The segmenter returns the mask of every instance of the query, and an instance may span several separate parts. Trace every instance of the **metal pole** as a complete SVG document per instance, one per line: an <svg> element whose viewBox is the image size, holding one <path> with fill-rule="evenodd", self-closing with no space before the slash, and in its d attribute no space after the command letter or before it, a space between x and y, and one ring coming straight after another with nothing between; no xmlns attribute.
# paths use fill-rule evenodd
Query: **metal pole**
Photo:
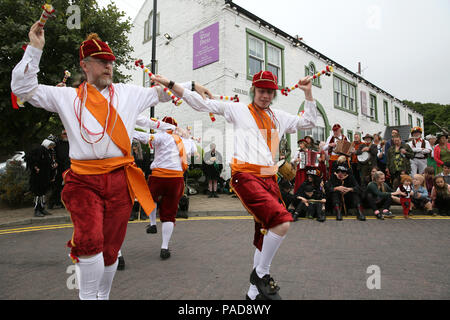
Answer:
<svg viewBox="0 0 450 320"><path fill-rule="evenodd" d="M156 30L157 26L157 0L153 0L153 15L152 42L152 51L151 68L151 72L156 75L156 38L157 34ZM150 115L153 119L154 115L154 108L152 105L150 112Z"/></svg>

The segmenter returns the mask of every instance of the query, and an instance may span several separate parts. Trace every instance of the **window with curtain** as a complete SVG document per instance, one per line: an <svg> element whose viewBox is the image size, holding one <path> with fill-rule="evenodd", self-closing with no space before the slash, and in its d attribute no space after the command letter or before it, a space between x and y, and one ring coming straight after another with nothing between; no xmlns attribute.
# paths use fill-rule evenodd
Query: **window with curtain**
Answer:
<svg viewBox="0 0 450 320"><path fill-rule="evenodd" d="M153 31L153 10L152 10L149 15L147 20L145 21L144 26L144 42L150 41L152 39ZM158 36L160 33L160 13L158 13L156 19L156 35Z"/></svg>

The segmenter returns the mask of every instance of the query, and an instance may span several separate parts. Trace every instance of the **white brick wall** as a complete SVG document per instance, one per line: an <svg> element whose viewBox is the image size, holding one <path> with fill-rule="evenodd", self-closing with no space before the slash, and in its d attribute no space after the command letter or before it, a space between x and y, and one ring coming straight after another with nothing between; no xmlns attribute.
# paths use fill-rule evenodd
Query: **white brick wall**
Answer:
<svg viewBox="0 0 450 320"><path fill-rule="evenodd" d="M305 66L312 61L318 71L324 70L326 62L300 48L294 47L290 42L241 14L237 15L232 9L227 8L221 0L167 0L157 2L160 15L160 34L157 38L157 48L158 72L175 81L180 82L194 80L208 87L213 93L221 95L234 95L233 89L248 91L252 84L247 78L247 52L246 27L264 37L268 38L284 47L285 75L285 86L291 86L305 76ZM385 127L384 122L383 99L389 102L389 117L390 125L394 125L394 105L401 109L401 125L408 125L408 113L413 114L413 126L419 117L423 123L423 116L408 110L400 102L393 102L391 98L359 82L341 70L335 70L336 74L349 81L357 83L357 96L358 115L353 114L334 108L333 85L333 77L322 76L320 88L313 86L313 95L325 109L329 124L339 123L346 131L370 133L384 132ZM230 126L226 126L224 119L218 116L213 124L208 114L195 112L184 102L179 108L170 103L163 103L155 107L155 116L161 118L166 115L175 117L181 126L193 126L194 136L202 136L202 146L208 151L210 142L217 144L217 149L222 152L226 159L230 159L232 155L232 143ZM216 22L219 22L219 61L192 71L193 41L193 33ZM145 64L151 63L151 41L144 43L144 25L152 8L152 1L147 0L135 20L130 37L131 44L134 48L133 57L143 59ZM279 94L273 106L295 115L304 100L304 93L296 89L286 97ZM376 94L378 106L378 123L361 114L360 90L366 91L369 100L369 93ZM142 70L134 69L131 73L134 84L143 85ZM166 31L173 39L167 45L163 35ZM245 103L249 103L249 96L239 94L240 100ZM297 135L291 138L293 151L296 147ZM229 167L225 165L227 175L230 176ZM263 17L269 21L270 17Z"/></svg>

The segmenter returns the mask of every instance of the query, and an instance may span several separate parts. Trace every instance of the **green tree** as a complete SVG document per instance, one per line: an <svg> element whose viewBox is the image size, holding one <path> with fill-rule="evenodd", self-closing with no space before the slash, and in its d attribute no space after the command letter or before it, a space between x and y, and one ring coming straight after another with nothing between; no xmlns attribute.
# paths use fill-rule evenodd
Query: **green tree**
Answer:
<svg viewBox="0 0 450 320"><path fill-rule="evenodd" d="M116 57L116 61L114 73L114 82L125 82L130 79L120 71L119 67L124 66L129 70L132 66L130 53L132 49L128 39L128 34L131 28L130 18L124 19L125 13L121 11L112 3L105 8L100 9L95 0L54 0L50 2L56 10L54 19L48 19L45 29L46 42L40 64L40 71L38 75L38 80L40 84L55 85L60 82L64 76L64 71L69 70L72 75L67 84L72 85L81 72L79 65L79 46L89 33L94 32L98 34L102 40L108 42ZM17 110L12 108L10 95L11 91L10 86L12 69L21 59L23 55L22 47L28 40L28 33L32 24L39 19L42 11L43 0L1 0L0 5L0 34L4 35L0 49L0 113L1 117L0 136L0 156L16 150L28 150L32 144L39 143L51 133L56 135L60 132L62 125L58 115L33 107L26 103L24 108ZM68 29L66 20L73 14L66 9L71 5L78 5L81 12L81 29Z"/></svg>
<svg viewBox="0 0 450 320"><path fill-rule="evenodd" d="M419 113L423 114L424 118L425 135L431 134L435 134L442 131L435 123L442 127L449 129L450 119L450 104L444 105L436 103L426 103L414 102L406 100L402 102L411 108Z"/></svg>

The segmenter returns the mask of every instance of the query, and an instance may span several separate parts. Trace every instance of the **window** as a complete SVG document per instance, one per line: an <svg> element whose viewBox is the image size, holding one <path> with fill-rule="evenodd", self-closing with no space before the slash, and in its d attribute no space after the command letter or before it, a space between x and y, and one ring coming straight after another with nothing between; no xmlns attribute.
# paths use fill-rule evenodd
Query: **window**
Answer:
<svg viewBox="0 0 450 320"><path fill-rule="evenodd" d="M144 42L150 41L152 38L153 32L152 27L153 29L153 10L152 10L149 15L147 20L145 21L144 26ZM158 36L160 33L160 13L158 13L156 19L156 35Z"/></svg>
<svg viewBox="0 0 450 320"><path fill-rule="evenodd" d="M349 103L349 109L352 111L356 111L356 87L351 85L348 87L350 88Z"/></svg>
<svg viewBox="0 0 450 320"><path fill-rule="evenodd" d="M388 126L389 126L389 112L388 103L385 99L383 102L384 118L384 124Z"/></svg>
<svg viewBox="0 0 450 320"><path fill-rule="evenodd" d="M335 107L341 108L349 111L355 114L357 110L356 105L356 86L353 84L335 76L334 79L334 101Z"/></svg>
<svg viewBox="0 0 450 320"><path fill-rule="evenodd" d="M249 74L253 75L264 69L264 64L265 58L264 51L264 42L254 37L250 36L249 37L249 50L248 54L249 58Z"/></svg>
<svg viewBox="0 0 450 320"><path fill-rule="evenodd" d="M253 75L263 70L271 71L277 77L279 86L283 86L283 74L284 62L283 57L284 51L284 47L263 36L257 34L247 28L247 33L248 49L247 53L248 75L248 79L251 80Z"/></svg>
<svg viewBox="0 0 450 320"><path fill-rule="evenodd" d="M316 127L310 129L298 131L299 133L299 138L303 138L306 136L311 136L316 141L326 141L327 138L325 128L325 122L322 115L318 112L317 118Z"/></svg>
<svg viewBox="0 0 450 320"><path fill-rule="evenodd" d="M347 137L350 142L353 142L353 132L351 130L347 130Z"/></svg>
<svg viewBox="0 0 450 320"><path fill-rule="evenodd" d="M401 123L400 118L400 109L397 107L395 107L395 124L396 126L400 126Z"/></svg>
<svg viewBox="0 0 450 320"><path fill-rule="evenodd" d="M418 127L422 127L422 122L420 118L417 118L416 122L417 120L417 125Z"/></svg>
<svg viewBox="0 0 450 320"><path fill-rule="evenodd" d="M341 80L338 78L334 78L334 100L335 106L341 107L341 84Z"/></svg>
<svg viewBox="0 0 450 320"><path fill-rule="evenodd" d="M370 94L370 110L369 114L371 118L371 120L376 121L378 120L377 109L377 99L375 95Z"/></svg>
<svg viewBox="0 0 450 320"><path fill-rule="evenodd" d="M281 85L281 50L278 48L270 44L267 44L267 67L266 69L276 75L278 80L278 84Z"/></svg>
<svg viewBox="0 0 450 320"><path fill-rule="evenodd" d="M310 62L308 66L305 66L305 76L312 76L316 74L317 73L316 68L313 62ZM312 84L318 87L322 87L320 85L320 77L312 80Z"/></svg>
<svg viewBox="0 0 450 320"><path fill-rule="evenodd" d="M411 114L408 114L408 123L412 128L413 124L413 118Z"/></svg>

